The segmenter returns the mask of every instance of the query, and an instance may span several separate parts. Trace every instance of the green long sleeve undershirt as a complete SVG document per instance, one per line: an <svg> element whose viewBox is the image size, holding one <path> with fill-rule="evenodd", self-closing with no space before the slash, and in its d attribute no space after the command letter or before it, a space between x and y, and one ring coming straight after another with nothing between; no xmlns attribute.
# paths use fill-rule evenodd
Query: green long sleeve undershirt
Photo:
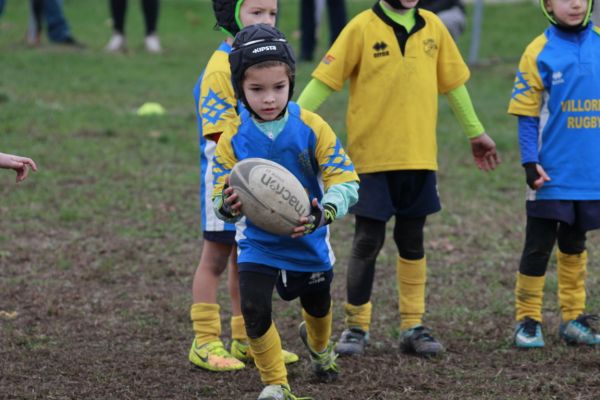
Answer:
<svg viewBox="0 0 600 400"><path fill-rule="evenodd" d="M478 118L476 114L467 89L465 85L462 85L457 88L452 90L446 94L454 115L466 136L469 138L473 138L482 134L486 131ZM310 111L316 111L327 98L332 94L334 90L318 79L312 79L302 92L297 102L300 106Z"/></svg>

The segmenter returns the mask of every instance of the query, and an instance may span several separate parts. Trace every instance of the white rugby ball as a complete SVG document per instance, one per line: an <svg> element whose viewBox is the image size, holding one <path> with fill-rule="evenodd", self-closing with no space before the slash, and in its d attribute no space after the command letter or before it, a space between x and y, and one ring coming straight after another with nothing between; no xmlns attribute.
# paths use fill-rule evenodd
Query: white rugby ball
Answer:
<svg viewBox="0 0 600 400"><path fill-rule="evenodd" d="M229 184L238 195L242 204L241 211L253 224L270 233L287 236L291 235L294 227L298 226L300 218L310 213L310 203L307 193L301 183L291 172L281 165L272 161L261 158L249 158L238 162L231 171Z"/></svg>

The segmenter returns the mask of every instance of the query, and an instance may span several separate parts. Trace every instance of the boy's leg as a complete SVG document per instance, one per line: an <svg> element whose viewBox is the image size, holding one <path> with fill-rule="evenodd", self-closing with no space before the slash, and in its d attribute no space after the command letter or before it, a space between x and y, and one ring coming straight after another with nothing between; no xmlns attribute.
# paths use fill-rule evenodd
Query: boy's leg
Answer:
<svg viewBox="0 0 600 400"><path fill-rule="evenodd" d="M401 317L400 329L405 330L422 324L422 318L425 311L426 260L424 252L424 237L423 230L427 217L413 218L396 217L396 222L394 228L394 239L399 255L396 266L396 272L399 295L399 310Z"/></svg>
<svg viewBox="0 0 600 400"><path fill-rule="evenodd" d="M550 219L528 217L527 221L525 242L516 281L515 294L515 308L517 325L515 331L514 343L518 347L527 348L544 347L544 342L541 328L542 316L543 291L547 266L556 238L557 221Z"/></svg>
<svg viewBox="0 0 600 400"><path fill-rule="evenodd" d="M443 351L442 345L433 338L430 330L422 325L422 320L425 310L425 294L427 270L426 258L424 252L424 239L423 230L427 217L409 218L397 216L394 231L394 239L399 255L396 266L396 273L399 298L399 310L401 318L400 328L401 332L401 339L400 344L401 350L421 356L433 356Z"/></svg>
<svg viewBox="0 0 600 400"><path fill-rule="evenodd" d="M570 225L560 223L558 231L557 267L558 283L558 294L562 315L562 321L559 331L561 337L569 344L575 344L596 345L600 344L600 334L590 324L591 320L597 319L597 317L584 314L586 302L585 280L587 275L587 252L585 248L586 232Z"/></svg>
<svg viewBox="0 0 600 400"><path fill-rule="evenodd" d="M222 243L204 239L201 259L194 276L192 292L193 296L193 302L190 313L195 334L195 338L190 351L189 358L192 363L199 367L216 371L238 370L244 367L243 363L230 355L224 348L220 339L221 329L221 324L219 312L219 306L216 302L219 278L226 267L229 257L232 252L232 244Z"/></svg>
<svg viewBox="0 0 600 400"><path fill-rule="evenodd" d="M228 287L230 296L232 312L231 323L232 343L231 341L230 353L235 357L241 361L247 361L252 360L253 356L248 342L248 338L241 309L239 282L239 273L237 263L237 257L235 249L231 254L228 272ZM285 364L290 364L298 361L299 357L294 353L286 350L282 350Z"/></svg>
<svg viewBox="0 0 600 400"><path fill-rule="evenodd" d="M332 320L330 286L332 274L326 272L326 278L316 287L301 294L300 299L302 307L303 321L299 328L299 333L302 340L309 351L314 371L318 378L323 382L331 382L337 379L339 371L338 366L336 362L337 356L334 351L332 343L330 339L332 330Z"/></svg>
<svg viewBox="0 0 600 400"><path fill-rule="evenodd" d="M239 264L241 307L250 344L256 366L259 370L262 382L266 385L287 385L287 371L284 363L280 338L277 330L272 320L272 295L277 277L277 271L265 266L258 266L254 264ZM265 273L257 272L257 267L262 267Z"/></svg>
<svg viewBox="0 0 600 400"><path fill-rule="evenodd" d="M342 355L361 355L368 340L368 334L370 327L372 311L371 297L375 272L375 264L377 256L383 245L385 237L385 222L357 215L355 219L355 231L352 249L347 271L347 302L344 307L346 328L341 337L335 351Z"/></svg>
<svg viewBox="0 0 600 400"><path fill-rule="evenodd" d="M564 223L560 223L557 236L558 242L558 248L556 252L557 263L558 291L559 302L562 314L563 323L575 319L584 313L586 300L585 281L587 274L587 252L585 248L586 237L586 233Z"/></svg>

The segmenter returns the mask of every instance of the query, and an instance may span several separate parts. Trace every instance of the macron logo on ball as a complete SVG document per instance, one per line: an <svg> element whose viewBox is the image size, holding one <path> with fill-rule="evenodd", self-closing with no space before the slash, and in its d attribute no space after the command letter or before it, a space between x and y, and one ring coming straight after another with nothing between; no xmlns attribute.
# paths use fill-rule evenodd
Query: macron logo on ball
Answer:
<svg viewBox="0 0 600 400"><path fill-rule="evenodd" d="M253 50L252 51L253 54L261 53L265 51L275 51L277 50L276 46L272 45L267 45L269 46L265 46L259 47Z"/></svg>

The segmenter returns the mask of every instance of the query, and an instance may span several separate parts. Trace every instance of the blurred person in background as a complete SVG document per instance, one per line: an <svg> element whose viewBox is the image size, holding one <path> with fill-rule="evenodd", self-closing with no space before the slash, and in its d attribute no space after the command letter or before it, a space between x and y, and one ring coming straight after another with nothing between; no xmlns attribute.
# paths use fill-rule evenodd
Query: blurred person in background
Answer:
<svg viewBox="0 0 600 400"><path fill-rule="evenodd" d="M301 34L300 38L301 46L300 59L304 61L312 61L317 44L318 28L321 17L324 7L326 1L328 12L330 35L330 45L334 42L337 37L346 24L347 20L347 16L345 0L301 0L300 7L300 28Z"/></svg>
<svg viewBox="0 0 600 400"><path fill-rule="evenodd" d="M421 0L419 3L419 8L424 8L437 14L449 31L455 41L456 41L465 28L466 24L466 18L465 7L461 0Z"/></svg>
<svg viewBox="0 0 600 400"><path fill-rule="evenodd" d="M591 19L594 24L594 25L599 26L600 24L600 8L596 6L593 10L592 12ZM0 6L0 15L1 13L1 4Z"/></svg>
<svg viewBox="0 0 600 400"><path fill-rule="evenodd" d="M28 29L26 37L27 44L31 46L39 46L41 43L41 37L43 29L43 23L45 20L48 39L52 42L58 44L77 47L83 46L72 36L69 25L63 13L63 0L30 0L30 12Z"/></svg>
<svg viewBox="0 0 600 400"><path fill-rule="evenodd" d="M121 52L126 51L125 22L128 0L110 0L110 9L113 26L113 34L106 47L106 51L111 52ZM159 38L156 32L159 15L159 0L140 0L145 23L145 40L144 42L146 50L151 53L160 53L162 49Z"/></svg>

